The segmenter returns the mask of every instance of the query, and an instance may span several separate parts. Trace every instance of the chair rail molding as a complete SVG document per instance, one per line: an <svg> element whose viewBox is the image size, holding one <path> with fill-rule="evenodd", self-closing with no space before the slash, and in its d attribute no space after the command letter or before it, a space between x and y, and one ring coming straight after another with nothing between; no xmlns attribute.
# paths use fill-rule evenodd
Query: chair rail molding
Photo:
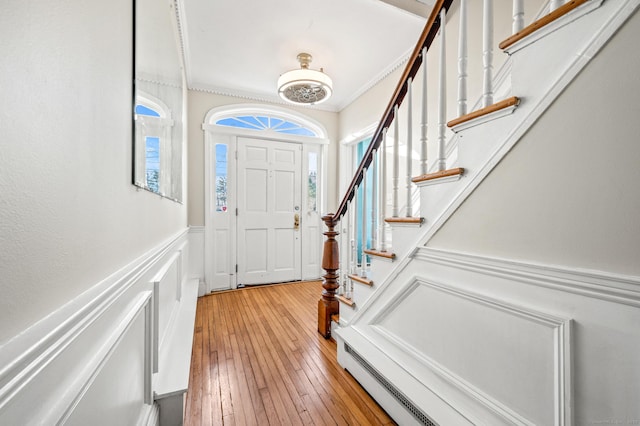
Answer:
<svg viewBox="0 0 640 426"><path fill-rule="evenodd" d="M487 275L505 278L539 287L550 288L610 302L623 304L635 307L640 307L640 277L585 269L516 260L511 260L426 247L419 247L414 254L415 259Z"/></svg>

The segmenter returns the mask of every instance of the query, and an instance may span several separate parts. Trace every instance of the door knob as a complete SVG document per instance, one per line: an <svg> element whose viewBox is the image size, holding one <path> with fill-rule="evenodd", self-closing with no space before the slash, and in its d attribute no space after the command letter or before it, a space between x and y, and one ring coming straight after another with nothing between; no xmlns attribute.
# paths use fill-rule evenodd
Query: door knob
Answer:
<svg viewBox="0 0 640 426"><path fill-rule="evenodd" d="M298 213L295 213L294 216L294 229L298 230L299 229L300 221L300 217Z"/></svg>

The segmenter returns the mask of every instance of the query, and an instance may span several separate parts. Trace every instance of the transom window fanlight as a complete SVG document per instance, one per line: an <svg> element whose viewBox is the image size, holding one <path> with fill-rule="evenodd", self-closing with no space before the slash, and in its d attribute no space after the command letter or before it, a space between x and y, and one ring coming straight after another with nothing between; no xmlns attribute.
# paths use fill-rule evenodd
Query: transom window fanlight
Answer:
<svg viewBox="0 0 640 426"><path fill-rule="evenodd" d="M316 132L304 125L288 120L272 116L262 115L238 115L219 119L215 123L216 125L257 130L269 130L285 134L316 137L319 135Z"/></svg>
<svg viewBox="0 0 640 426"><path fill-rule="evenodd" d="M319 71L310 69L309 64L312 60L312 56L307 53L301 53L296 57L300 63L301 68L289 71L281 75L278 80L278 92L281 98L288 102L301 105L314 105L325 101L332 95L332 81L330 77L324 73L322 67Z"/></svg>

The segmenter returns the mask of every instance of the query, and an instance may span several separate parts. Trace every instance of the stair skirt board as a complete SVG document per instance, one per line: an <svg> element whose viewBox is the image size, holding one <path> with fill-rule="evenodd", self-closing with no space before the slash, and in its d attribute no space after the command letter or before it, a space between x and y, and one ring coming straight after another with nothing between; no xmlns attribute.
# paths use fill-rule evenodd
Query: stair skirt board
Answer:
<svg viewBox="0 0 640 426"><path fill-rule="evenodd" d="M394 397L396 401L404 407L415 419L420 424L428 426L439 426L433 420L418 407L396 387L392 384L348 344L344 343L345 352L349 354L356 361L383 387Z"/></svg>

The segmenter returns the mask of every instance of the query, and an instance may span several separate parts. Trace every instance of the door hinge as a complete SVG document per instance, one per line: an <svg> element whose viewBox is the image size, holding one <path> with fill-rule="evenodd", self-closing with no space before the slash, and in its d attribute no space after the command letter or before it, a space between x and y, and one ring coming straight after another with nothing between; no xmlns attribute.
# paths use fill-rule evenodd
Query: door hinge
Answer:
<svg viewBox="0 0 640 426"><path fill-rule="evenodd" d="M235 271L237 275L238 272L238 264L235 265Z"/></svg>
<svg viewBox="0 0 640 426"><path fill-rule="evenodd" d="M238 151L236 151L234 153L236 161L238 158Z"/></svg>
<svg viewBox="0 0 640 426"><path fill-rule="evenodd" d="M238 208L236 208L235 211L235 215L238 216Z"/></svg>

